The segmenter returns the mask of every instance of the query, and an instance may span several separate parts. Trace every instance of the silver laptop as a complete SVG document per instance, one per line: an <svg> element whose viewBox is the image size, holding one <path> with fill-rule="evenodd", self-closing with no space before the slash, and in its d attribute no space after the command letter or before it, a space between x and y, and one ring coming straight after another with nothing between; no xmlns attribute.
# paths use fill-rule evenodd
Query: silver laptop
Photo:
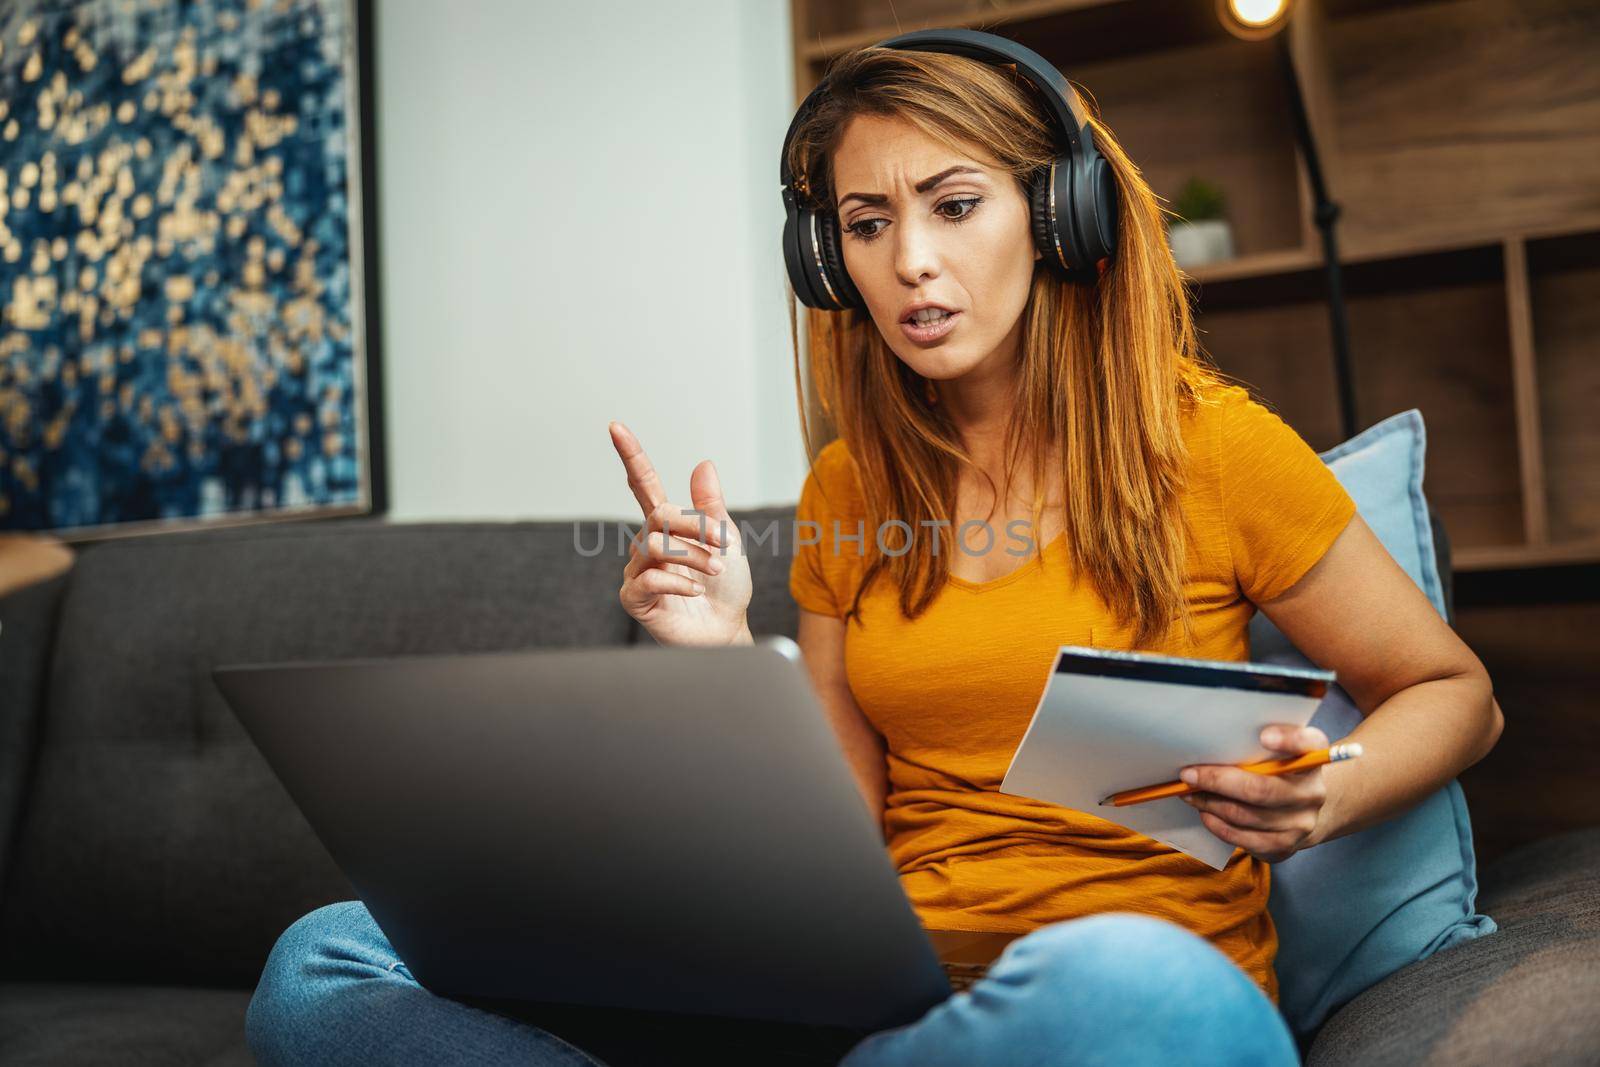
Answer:
<svg viewBox="0 0 1600 1067"><path fill-rule="evenodd" d="M230 705L412 973L427 989L447 995L725 1016L873 1030L909 1023L979 975L1015 935L924 930L911 907L792 640L768 636L755 645L724 648L614 647L222 667L212 674Z"/></svg>

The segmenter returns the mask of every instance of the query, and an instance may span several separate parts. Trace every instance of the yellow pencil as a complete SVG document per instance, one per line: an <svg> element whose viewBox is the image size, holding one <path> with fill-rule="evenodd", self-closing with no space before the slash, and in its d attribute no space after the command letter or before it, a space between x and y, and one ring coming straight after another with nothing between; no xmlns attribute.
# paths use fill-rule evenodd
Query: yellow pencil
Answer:
<svg viewBox="0 0 1600 1067"><path fill-rule="evenodd" d="M1362 745L1357 742L1348 742L1296 756L1271 759L1236 765L1241 769L1260 774L1277 775L1298 771L1329 763L1356 758L1362 754ZM1177 781L1117 792L1100 801L1100 806L1122 806L1202 791L1196 786Z"/></svg>

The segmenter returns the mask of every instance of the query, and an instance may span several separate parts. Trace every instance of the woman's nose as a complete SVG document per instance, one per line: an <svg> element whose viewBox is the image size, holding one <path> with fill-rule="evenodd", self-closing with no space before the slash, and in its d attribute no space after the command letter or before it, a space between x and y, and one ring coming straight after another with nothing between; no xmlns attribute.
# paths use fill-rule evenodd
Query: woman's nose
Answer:
<svg viewBox="0 0 1600 1067"><path fill-rule="evenodd" d="M913 286L918 285L925 279L938 277L939 261L936 239L925 224L905 223L898 227L895 267L898 275L905 284Z"/></svg>

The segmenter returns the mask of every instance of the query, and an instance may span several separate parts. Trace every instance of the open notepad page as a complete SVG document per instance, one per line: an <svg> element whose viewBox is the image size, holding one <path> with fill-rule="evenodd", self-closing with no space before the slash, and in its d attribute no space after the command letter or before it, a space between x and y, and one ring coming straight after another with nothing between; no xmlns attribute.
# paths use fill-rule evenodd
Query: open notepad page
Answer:
<svg viewBox="0 0 1600 1067"><path fill-rule="evenodd" d="M1037 708L1002 783L1001 792L1072 808L1139 832L1222 870L1236 847L1210 833L1197 811L1178 796L1122 807L1100 806L1101 800L1116 792L1176 780L1182 766L1204 763L1240 763L1276 756L1258 743L1261 729L1271 723L1306 725L1334 679L1333 672L1236 662L1200 660L1063 645L1059 651Z"/></svg>

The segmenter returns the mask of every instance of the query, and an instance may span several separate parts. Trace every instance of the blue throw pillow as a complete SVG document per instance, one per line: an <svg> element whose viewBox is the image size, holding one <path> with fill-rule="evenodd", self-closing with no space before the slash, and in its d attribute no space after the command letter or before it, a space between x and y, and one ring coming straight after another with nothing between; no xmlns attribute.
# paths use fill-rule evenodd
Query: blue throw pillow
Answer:
<svg viewBox="0 0 1600 1067"><path fill-rule="evenodd" d="M1477 886L1471 830L1465 799L1457 782L1453 781L1417 806L1386 822L1297 853L1272 868L1269 908L1279 936L1277 963L1281 1011L1297 1034L1306 1038L1336 1009L1396 970L1439 950L1496 930L1495 921L1474 911ZM1353 498L1360 514L1394 559L1445 616L1445 605L1423 490L1425 431L1420 411L1412 409L1390 417L1320 455ZM1257 613L1250 626L1252 660L1299 666L1311 665L1263 613ZM1343 688L1334 686L1310 721L1333 741L1346 736L1363 718Z"/></svg>

